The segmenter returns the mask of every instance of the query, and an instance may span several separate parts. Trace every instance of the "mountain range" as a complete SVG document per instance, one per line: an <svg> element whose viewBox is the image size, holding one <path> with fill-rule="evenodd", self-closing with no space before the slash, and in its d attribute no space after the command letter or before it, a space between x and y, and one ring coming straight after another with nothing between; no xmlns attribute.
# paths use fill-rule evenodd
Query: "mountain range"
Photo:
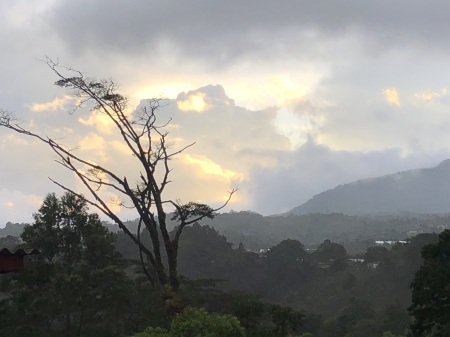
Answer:
<svg viewBox="0 0 450 337"><path fill-rule="evenodd" d="M438 166L431 168L409 170L375 178L365 179L341 185L316 195L301 206L295 207L286 214L301 215L315 213L329 214L334 213L343 213L349 215L386 215L395 214L399 215L430 214L437 214L450 213L450 159L441 162Z"/></svg>

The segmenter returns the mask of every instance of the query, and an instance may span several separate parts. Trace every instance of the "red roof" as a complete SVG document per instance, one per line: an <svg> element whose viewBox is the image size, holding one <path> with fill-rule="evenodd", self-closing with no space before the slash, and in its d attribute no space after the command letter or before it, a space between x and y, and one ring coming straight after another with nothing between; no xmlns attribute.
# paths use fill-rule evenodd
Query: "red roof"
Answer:
<svg viewBox="0 0 450 337"><path fill-rule="evenodd" d="M14 252L12 252L8 249L6 248L2 248L4 249L0 249L0 256L19 256L32 255L39 254L39 250L37 249L18 249Z"/></svg>
<svg viewBox="0 0 450 337"><path fill-rule="evenodd" d="M6 247L0 250L0 274L16 272L23 270L24 266L24 256L29 255L39 254L39 251L36 249L18 249L13 252L9 251Z"/></svg>

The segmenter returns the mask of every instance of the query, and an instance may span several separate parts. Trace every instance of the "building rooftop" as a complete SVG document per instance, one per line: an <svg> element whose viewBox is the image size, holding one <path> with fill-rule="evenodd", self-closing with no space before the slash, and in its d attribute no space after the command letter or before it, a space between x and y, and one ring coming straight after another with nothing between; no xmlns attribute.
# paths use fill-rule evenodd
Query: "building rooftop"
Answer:
<svg viewBox="0 0 450 337"><path fill-rule="evenodd" d="M39 250L37 249L18 249L12 252L8 249L7 248L3 248L1 249L0 250L0 257L15 256L19 256L32 255L39 254Z"/></svg>
<svg viewBox="0 0 450 337"><path fill-rule="evenodd" d="M22 271L24 268L24 256L29 255L39 254L39 251L36 249L18 249L14 251L10 251L10 250L6 248L2 248L0 251L0 274L2 274Z"/></svg>

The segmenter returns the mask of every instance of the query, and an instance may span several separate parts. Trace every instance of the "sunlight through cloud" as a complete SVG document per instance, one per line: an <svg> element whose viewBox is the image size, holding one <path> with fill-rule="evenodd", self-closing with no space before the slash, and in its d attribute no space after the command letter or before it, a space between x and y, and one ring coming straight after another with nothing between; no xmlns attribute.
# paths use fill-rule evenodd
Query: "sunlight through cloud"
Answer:
<svg viewBox="0 0 450 337"><path fill-rule="evenodd" d="M193 155L185 154L184 159L190 164L197 165L200 169L202 174L209 175L219 176L228 180L241 181L243 180L243 174L232 170L222 168L220 165L214 162L208 158L204 156L197 155Z"/></svg>
<svg viewBox="0 0 450 337"><path fill-rule="evenodd" d="M81 124L91 126L95 126L98 131L109 134L113 131L114 125L113 121L106 115L98 112L94 112L86 119L84 119L80 117L78 120Z"/></svg>
<svg viewBox="0 0 450 337"><path fill-rule="evenodd" d="M179 101L177 103L178 108L182 111L194 111L199 113L208 110L211 106L205 101L206 95L205 93L198 92L198 93L188 96L187 100Z"/></svg>
<svg viewBox="0 0 450 337"><path fill-rule="evenodd" d="M278 99L278 104L285 104L290 102L290 101L299 99L304 97L309 90L308 86L299 85L293 82L288 74L282 74L274 77L273 82L275 84L279 98Z"/></svg>
<svg viewBox="0 0 450 337"><path fill-rule="evenodd" d="M445 96L448 94L448 90L445 88L444 88L439 92L426 92L416 93L414 96L426 102L431 102L438 98Z"/></svg>
<svg viewBox="0 0 450 337"><path fill-rule="evenodd" d="M398 92L396 88L388 88L383 90L383 94L386 100L389 104L398 106L400 105L400 101Z"/></svg>

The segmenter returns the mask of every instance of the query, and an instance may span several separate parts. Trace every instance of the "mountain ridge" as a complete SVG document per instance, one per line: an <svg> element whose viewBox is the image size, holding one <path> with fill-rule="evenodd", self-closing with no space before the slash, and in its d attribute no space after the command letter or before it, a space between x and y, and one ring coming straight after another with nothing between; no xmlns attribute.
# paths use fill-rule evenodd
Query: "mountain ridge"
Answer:
<svg viewBox="0 0 450 337"><path fill-rule="evenodd" d="M332 189L319 193L303 204L292 209L287 214L302 215L312 213L321 213L325 214L340 213L351 215L378 215L401 214L439 214L450 213L450 158L443 161L435 167L408 170L373 178L362 179L345 184L339 185Z"/></svg>

